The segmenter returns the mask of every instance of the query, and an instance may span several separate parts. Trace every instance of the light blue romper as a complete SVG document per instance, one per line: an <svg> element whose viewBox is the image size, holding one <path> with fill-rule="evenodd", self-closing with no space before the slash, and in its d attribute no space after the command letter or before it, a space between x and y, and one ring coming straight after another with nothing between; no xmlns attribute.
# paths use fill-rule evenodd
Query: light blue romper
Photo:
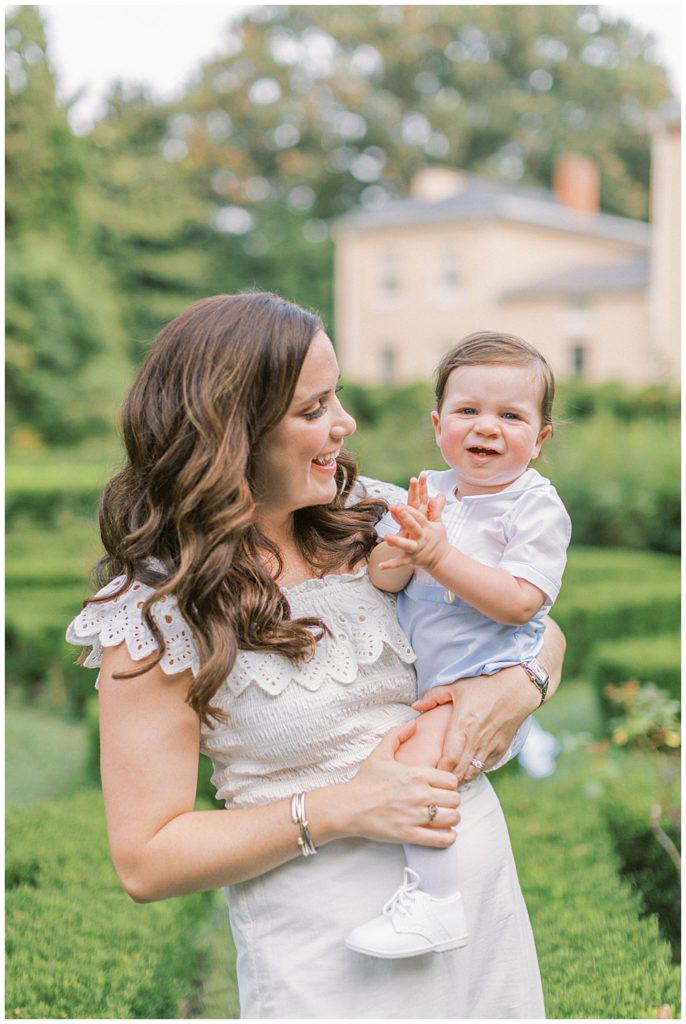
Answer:
<svg viewBox="0 0 686 1024"><path fill-rule="evenodd" d="M545 616L559 594L571 532L571 521L553 485L535 470L530 469L499 493L456 497L457 478L453 470L424 472L430 498L444 493L446 502L442 517L450 543L467 555L487 565L499 568L538 587L547 597L543 605L528 623L514 626L497 623L447 591L419 567L404 590L397 595L398 619L415 653L418 691L420 696L434 685L448 684L460 678L491 674L536 655L542 646ZM520 727L502 764L520 751L530 726L529 719ZM389 513L376 525L379 538L398 531L398 525Z"/></svg>

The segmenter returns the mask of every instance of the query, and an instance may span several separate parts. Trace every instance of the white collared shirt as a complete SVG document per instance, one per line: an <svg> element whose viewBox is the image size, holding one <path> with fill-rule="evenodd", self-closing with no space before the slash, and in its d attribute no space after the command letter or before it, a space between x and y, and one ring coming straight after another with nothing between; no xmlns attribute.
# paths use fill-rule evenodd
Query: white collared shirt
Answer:
<svg viewBox="0 0 686 1024"><path fill-rule="evenodd" d="M535 470L531 468L501 492L456 498L457 479L453 470L425 472L430 496L445 494L446 503L442 517L450 543L467 555L487 565L497 567L538 587L547 596L543 606L527 624L514 626L497 623L447 591L422 569L417 569L406 588L398 595L398 618L417 657L416 668L419 694L424 694L431 686L451 683L457 679L496 672L537 654L543 642L543 619L559 593L571 531L571 521L553 485ZM380 538L399 529L389 512L376 526Z"/></svg>

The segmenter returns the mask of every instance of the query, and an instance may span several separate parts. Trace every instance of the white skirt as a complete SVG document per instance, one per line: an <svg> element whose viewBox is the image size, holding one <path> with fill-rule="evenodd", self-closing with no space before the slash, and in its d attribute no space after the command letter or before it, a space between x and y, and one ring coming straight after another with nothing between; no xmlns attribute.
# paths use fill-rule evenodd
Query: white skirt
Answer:
<svg viewBox="0 0 686 1024"><path fill-rule="evenodd" d="M458 833L461 885L470 935L469 944L462 949L397 960L383 960L348 951L343 944L348 931L378 913L402 881L404 858L402 846L351 839L323 846L315 857L300 858L253 880L226 888L231 925L238 953L237 970L242 1019L426 1019L545 1018L535 945L517 876L507 830L498 799L484 775L464 789Z"/></svg>

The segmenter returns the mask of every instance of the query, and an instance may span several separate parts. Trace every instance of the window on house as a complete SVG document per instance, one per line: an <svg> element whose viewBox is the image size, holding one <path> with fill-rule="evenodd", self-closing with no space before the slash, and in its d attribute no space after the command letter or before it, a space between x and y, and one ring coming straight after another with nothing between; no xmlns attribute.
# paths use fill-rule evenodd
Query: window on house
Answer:
<svg viewBox="0 0 686 1024"><path fill-rule="evenodd" d="M453 294L459 290L461 282L461 277L459 259L456 251L451 248L446 248L442 254L440 268L440 283L442 291L447 294Z"/></svg>
<svg viewBox="0 0 686 1024"><path fill-rule="evenodd" d="M395 254L391 252L387 252L383 256L381 261L379 282L380 286L380 291L383 297L388 300L392 300L396 298L399 286L397 263L397 258Z"/></svg>
<svg viewBox="0 0 686 1024"><path fill-rule="evenodd" d="M387 345L381 350L381 380L383 385L392 385L395 381L397 367L396 362L396 352L391 346Z"/></svg>
<svg viewBox="0 0 686 1024"><path fill-rule="evenodd" d="M587 369L587 351L585 345L578 343L571 346L570 352L571 358L571 372L574 377L581 378L585 376Z"/></svg>

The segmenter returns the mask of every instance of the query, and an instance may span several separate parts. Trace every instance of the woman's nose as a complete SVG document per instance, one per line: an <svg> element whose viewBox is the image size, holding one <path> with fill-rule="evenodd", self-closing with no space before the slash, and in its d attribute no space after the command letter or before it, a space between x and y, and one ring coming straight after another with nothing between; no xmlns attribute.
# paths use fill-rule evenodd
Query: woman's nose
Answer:
<svg viewBox="0 0 686 1024"><path fill-rule="evenodd" d="M356 421L343 407L339 401L339 411L340 415L336 418L336 421L332 428L332 434L341 439L352 434L356 429Z"/></svg>

